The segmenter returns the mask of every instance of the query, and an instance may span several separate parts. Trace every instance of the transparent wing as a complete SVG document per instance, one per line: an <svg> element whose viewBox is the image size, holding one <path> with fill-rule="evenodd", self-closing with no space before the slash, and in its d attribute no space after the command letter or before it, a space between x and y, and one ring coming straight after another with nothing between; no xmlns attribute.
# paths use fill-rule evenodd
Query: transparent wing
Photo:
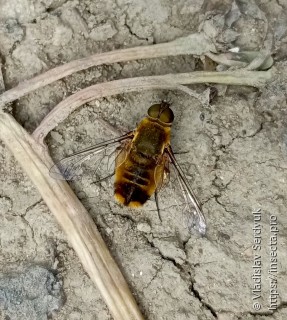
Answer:
<svg viewBox="0 0 287 320"><path fill-rule="evenodd" d="M123 153L128 148L127 146L132 137L132 133L128 133L122 136L102 142L92 147L82 150L61 160L51 167L50 172L50 176L56 179L67 180L76 180L85 175L91 176L96 175L99 180L110 174L114 169L113 164L114 166L115 159L121 149L121 157L124 157Z"/></svg>
<svg viewBox="0 0 287 320"><path fill-rule="evenodd" d="M182 213L187 215L191 217L190 227L196 229L200 234L204 235L206 232L206 222L202 211L201 206L194 193L183 171L178 163L170 146L166 149L166 153L172 166L173 167L178 186L179 186L183 200L181 204L179 204L182 209ZM171 182L174 186L177 183L174 181Z"/></svg>

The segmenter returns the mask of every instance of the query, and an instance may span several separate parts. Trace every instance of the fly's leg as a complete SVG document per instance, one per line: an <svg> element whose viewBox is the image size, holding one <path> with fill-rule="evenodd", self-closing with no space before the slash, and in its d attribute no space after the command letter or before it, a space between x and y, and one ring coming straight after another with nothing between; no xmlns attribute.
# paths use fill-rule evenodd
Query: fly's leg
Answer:
<svg viewBox="0 0 287 320"><path fill-rule="evenodd" d="M158 193L156 190L154 194L156 205L158 216L160 221L162 222L162 218L161 217L158 198Z"/></svg>
<svg viewBox="0 0 287 320"><path fill-rule="evenodd" d="M176 151L178 152L174 152L173 151L174 155L186 154L190 152L191 151Z"/></svg>
<svg viewBox="0 0 287 320"><path fill-rule="evenodd" d="M113 175L114 177L115 171L114 171L108 175L97 180L91 183L93 184L97 184L112 177Z"/></svg>

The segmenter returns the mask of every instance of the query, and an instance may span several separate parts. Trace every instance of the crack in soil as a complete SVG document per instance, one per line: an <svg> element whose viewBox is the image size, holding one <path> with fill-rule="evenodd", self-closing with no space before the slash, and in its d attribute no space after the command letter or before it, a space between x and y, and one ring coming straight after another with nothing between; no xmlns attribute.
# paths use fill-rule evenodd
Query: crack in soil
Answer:
<svg viewBox="0 0 287 320"><path fill-rule="evenodd" d="M157 249L157 252L161 258L161 259L170 263L176 268L179 274L186 284L187 281L192 283L191 284L191 288L193 288L189 290L193 293L193 297L195 297L201 304L205 309L209 310L214 317L215 318L217 318L217 316L214 308L205 302L204 301L197 290L194 289L194 282L192 279L190 272L185 270L184 266L182 266L176 262L173 258L165 256L158 247L157 248L151 239L150 241L144 233L144 238L149 246L154 249ZM110 206L110 211L114 216L114 214L119 216L124 219L129 223L133 225L135 225L137 222L127 215L123 215L119 214L113 212L111 207ZM149 282L143 289L143 291L149 287L150 285L156 278L162 269L164 261L161 266L156 272L155 274ZM192 267L189 263L185 262L186 266L188 265L188 266Z"/></svg>
<svg viewBox="0 0 287 320"><path fill-rule="evenodd" d="M225 205L221 202L219 200L222 196L222 192L225 191L234 179L236 174L234 174L232 178L225 184L221 184L219 185L217 181L221 181L221 180L216 171L219 169L219 164L221 160L222 155L215 155L215 160L214 165L212 170L215 174L213 180L211 181L211 185L215 187L217 189L218 193L219 194L214 195L205 201L203 204L205 204L211 200L211 199L215 199L216 202L228 213L236 214L232 211L225 208ZM264 129L264 123L266 122L261 122L259 127L253 134L246 136L237 136L233 138L232 139L228 144L224 145L223 144L219 145L219 147L215 149L214 153L221 151L225 156L228 152L228 148L233 144L235 140L241 139L243 140L248 138L252 138L254 137Z"/></svg>
<svg viewBox="0 0 287 320"><path fill-rule="evenodd" d="M143 37L141 37L134 32L132 31L132 27L128 24L127 20L127 16L125 16L125 20L124 25L128 30L130 34L131 35L135 37L139 40L146 41L148 41L148 39Z"/></svg>
<svg viewBox="0 0 287 320"><path fill-rule="evenodd" d="M214 318L218 318L216 312L212 306L205 302L199 293L199 291L194 288L194 286L195 282L192 282L191 286L189 288L190 290L197 299L201 302L204 307L210 311Z"/></svg>
<svg viewBox="0 0 287 320"><path fill-rule="evenodd" d="M203 300L199 293L194 287L195 282L192 278L190 272L185 270L185 267L178 264L173 258L167 257L163 254L159 248L154 245L154 243L146 238L148 244L153 248L157 249L159 254L163 260L167 261L172 263L175 268L177 269L179 274L183 280L188 280L186 281L191 282L189 289L193 294L193 295L196 299L200 301L201 305L205 308L210 311L214 318L218 318L214 308ZM191 266L187 261L186 262L186 266Z"/></svg>
<svg viewBox="0 0 287 320"><path fill-rule="evenodd" d="M160 267L160 268L157 269L155 274L146 286L143 287L142 292L150 286L152 282L156 279L158 275L162 270L164 262L163 261Z"/></svg>
<svg viewBox="0 0 287 320"><path fill-rule="evenodd" d="M33 204L26 208L25 213L21 216L24 217L25 217L28 212L34 208L39 204L43 202L42 197L41 199L37 201Z"/></svg>

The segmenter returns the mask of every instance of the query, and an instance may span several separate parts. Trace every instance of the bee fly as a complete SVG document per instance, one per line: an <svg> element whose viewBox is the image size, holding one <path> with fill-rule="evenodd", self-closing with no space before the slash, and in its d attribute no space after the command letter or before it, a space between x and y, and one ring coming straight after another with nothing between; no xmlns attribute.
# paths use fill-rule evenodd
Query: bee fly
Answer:
<svg viewBox="0 0 287 320"><path fill-rule="evenodd" d="M93 158L97 160L93 167L94 171L98 174L100 170L100 164L105 158L109 158L112 154L116 153L114 175L115 173L114 186L115 199L124 206L133 207L141 207L154 193L158 211L159 213L157 194L162 188L169 181L170 171L173 168L178 180L178 184L184 199L184 212L192 216L193 220L193 227L198 230L201 234L205 234L206 229L206 225L199 201L196 198L183 171L179 165L175 157L170 144L171 127L174 119L174 115L168 103L163 101L162 103L152 105L148 110L147 117L143 118L135 130L119 137L102 142L94 146L76 153L63 159L50 169L50 173L52 177L59 179L73 180L82 174L84 163ZM107 150L112 150L111 154Z"/></svg>

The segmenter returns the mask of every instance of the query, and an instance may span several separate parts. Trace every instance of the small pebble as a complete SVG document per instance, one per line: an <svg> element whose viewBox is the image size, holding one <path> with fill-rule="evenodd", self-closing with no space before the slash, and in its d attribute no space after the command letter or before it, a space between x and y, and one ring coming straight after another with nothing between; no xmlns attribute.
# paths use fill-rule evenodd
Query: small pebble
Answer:
<svg viewBox="0 0 287 320"><path fill-rule="evenodd" d="M151 229L151 226L146 222L142 222L137 224L137 229L142 232L146 233L150 233Z"/></svg>

